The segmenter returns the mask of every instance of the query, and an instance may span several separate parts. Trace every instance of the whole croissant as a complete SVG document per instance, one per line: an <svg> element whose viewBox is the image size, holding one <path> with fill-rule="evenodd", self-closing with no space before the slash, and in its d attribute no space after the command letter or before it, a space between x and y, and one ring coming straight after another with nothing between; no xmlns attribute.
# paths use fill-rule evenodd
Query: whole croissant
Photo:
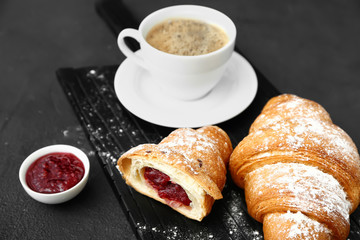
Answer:
<svg viewBox="0 0 360 240"><path fill-rule="evenodd" d="M231 155L229 167L233 181L240 187L245 189L246 202L249 214L258 221L263 223L264 239L346 239L350 230L349 215L359 206L360 196L360 161L357 149L350 137L340 128L333 123L324 108L315 102L293 95L286 94L270 99L252 125L248 136L241 141Z"/></svg>

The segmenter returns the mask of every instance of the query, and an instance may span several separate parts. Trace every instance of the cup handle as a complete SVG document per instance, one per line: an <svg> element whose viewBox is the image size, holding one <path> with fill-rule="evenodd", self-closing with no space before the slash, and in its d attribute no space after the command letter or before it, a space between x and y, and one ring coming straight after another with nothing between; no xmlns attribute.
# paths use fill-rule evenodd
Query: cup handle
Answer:
<svg viewBox="0 0 360 240"><path fill-rule="evenodd" d="M146 65L144 61L141 57L137 55L129 48L125 42L125 37L130 37L134 39L140 43L140 37L141 39L140 33L138 30L130 28L126 28L121 31L118 37L118 45L123 54L128 58L132 60L139 65L144 68L147 69Z"/></svg>

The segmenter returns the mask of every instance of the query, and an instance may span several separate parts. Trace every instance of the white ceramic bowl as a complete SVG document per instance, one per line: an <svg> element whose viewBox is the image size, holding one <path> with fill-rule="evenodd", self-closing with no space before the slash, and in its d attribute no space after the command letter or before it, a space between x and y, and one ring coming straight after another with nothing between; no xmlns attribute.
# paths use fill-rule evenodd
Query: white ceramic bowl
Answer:
<svg viewBox="0 0 360 240"><path fill-rule="evenodd" d="M26 192L34 199L40 202L48 204L56 204L65 202L73 198L80 193L85 186L87 182L89 174L90 168L90 164L88 158L84 152L77 148L69 145L60 145L53 145L42 148L34 152L25 159L20 168L19 173L19 178L22 185ZM41 193L34 191L27 185L26 180L26 173L30 165L39 158L45 155L54 152L65 152L74 154L76 157L82 161L85 170L83 178L77 184L71 188L65 191L57 193Z"/></svg>

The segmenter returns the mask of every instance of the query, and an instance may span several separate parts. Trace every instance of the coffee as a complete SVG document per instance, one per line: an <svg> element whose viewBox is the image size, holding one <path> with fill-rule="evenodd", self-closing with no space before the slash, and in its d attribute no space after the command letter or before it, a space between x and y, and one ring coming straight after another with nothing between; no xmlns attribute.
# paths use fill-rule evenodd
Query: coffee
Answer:
<svg viewBox="0 0 360 240"><path fill-rule="evenodd" d="M229 41L226 33L220 28L216 26L199 20L176 18L166 20L163 22L154 26L149 32L146 37L146 41L155 48L164 52L177 55L192 56L206 54L217 50L224 46Z"/></svg>

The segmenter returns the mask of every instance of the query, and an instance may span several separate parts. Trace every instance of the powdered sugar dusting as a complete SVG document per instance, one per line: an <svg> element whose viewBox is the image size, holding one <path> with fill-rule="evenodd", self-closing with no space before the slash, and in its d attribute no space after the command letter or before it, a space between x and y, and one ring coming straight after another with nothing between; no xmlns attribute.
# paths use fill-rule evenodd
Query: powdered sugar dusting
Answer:
<svg viewBox="0 0 360 240"><path fill-rule="evenodd" d="M215 141L212 139L200 134L196 131L189 129L179 129L175 132L179 133L176 138L172 138L171 141L163 141L159 144L163 146L161 147L168 147L168 148L181 150L181 153L185 155L189 152L191 152L194 148L199 151L209 150L210 149L213 151L218 151L218 149Z"/></svg>
<svg viewBox="0 0 360 240"><path fill-rule="evenodd" d="M259 146L259 150L266 150L269 144L275 141L282 142L282 149L289 148L294 151L300 150L310 150L316 147L322 150L323 157L329 157L342 160L346 164L352 162L360 163L360 159L355 145L347 134L339 127L332 123L329 115L322 106L312 101L298 97L294 95L285 94L279 96L273 100L273 105L267 105L252 125L252 132L258 136L265 136L262 143ZM268 136L269 130L274 132Z"/></svg>
<svg viewBox="0 0 360 240"><path fill-rule="evenodd" d="M359 156L355 145L350 138L342 129L331 123L321 121L317 119L305 118L296 118L294 119L289 119L283 120L253 133L253 138L262 138L262 142L257 147L257 151L264 151L268 150L269 146L275 142L279 143L279 150L304 151L317 149L321 152L323 159L328 157L340 160L346 164L359 162Z"/></svg>
<svg viewBox="0 0 360 240"><path fill-rule="evenodd" d="M258 116L253 125L251 131L262 128L275 123L284 119L288 119L300 117L310 118L325 121L331 122L330 116L322 106L313 101L289 94L285 94L278 96L274 103L265 107L262 113Z"/></svg>
<svg viewBox="0 0 360 240"><path fill-rule="evenodd" d="M228 192L224 199L225 203L224 204L226 207L229 214L223 213L222 216L222 221L228 230L230 235L231 235L231 239L240 239L259 240L263 239L262 229L261 225L254 224L254 220L250 217L246 210L246 207L244 199L243 192L238 191L232 188L226 188L224 191Z"/></svg>
<svg viewBox="0 0 360 240"><path fill-rule="evenodd" d="M296 163L279 163L266 165L251 172L246 178L252 183L248 194L261 202L253 201L257 204L262 205L262 199L268 199L270 193L274 194L270 198L276 200L275 206L277 204L290 210L300 210L304 213L313 215L316 218L320 219L324 216L332 221L337 222L338 226L345 227L349 224L349 213L351 206L342 187L334 177L321 171L315 167L305 165ZM306 235L301 229L296 228L296 232ZM250 208L257 208L255 205ZM332 224L330 221L326 224Z"/></svg>
<svg viewBox="0 0 360 240"><path fill-rule="evenodd" d="M286 195L290 194L294 197L290 201L301 209L309 209L309 206L322 212L325 211L328 215L339 214L348 221L349 219L349 211L351 206L342 187L334 177L321 171L315 167L305 165L296 163L278 163L276 164L267 165L250 173L249 178L253 177L261 172L266 171L267 175L259 174L263 177L257 177L255 186L258 188L254 191L260 191L264 187L273 188L278 192ZM316 209L320 207L322 209Z"/></svg>
<svg viewBox="0 0 360 240"><path fill-rule="evenodd" d="M221 171L225 171L224 161L221 157L218 144L215 139L213 139L202 134L198 131L192 129L184 128L182 129L177 129L166 138L158 144L158 148L165 153L176 152L184 157L176 159L177 163L175 164L183 164L196 175L200 172L205 172L209 175L212 171L216 172ZM210 164L205 164L209 161L213 162ZM217 167L211 167L215 163Z"/></svg>
<svg viewBox="0 0 360 240"><path fill-rule="evenodd" d="M282 219L282 221L290 221L292 224L290 228L291 229L283 229L280 231L287 233L287 239L300 239L307 240L314 239L314 233L320 233L331 234L331 231L323 224L308 217L300 212L293 213L289 211L286 212L288 213L281 214L280 219Z"/></svg>
<svg viewBox="0 0 360 240"><path fill-rule="evenodd" d="M166 229L161 226L153 226L149 224L136 223L136 227L141 233L149 232L153 235L155 239L177 240L180 239L192 240L205 239L219 239L212 230L205 227L201 230L197 229L197 231L192 230L194 229L189 229L181 225L177 226L170 223L167 224Z"/></svg>

